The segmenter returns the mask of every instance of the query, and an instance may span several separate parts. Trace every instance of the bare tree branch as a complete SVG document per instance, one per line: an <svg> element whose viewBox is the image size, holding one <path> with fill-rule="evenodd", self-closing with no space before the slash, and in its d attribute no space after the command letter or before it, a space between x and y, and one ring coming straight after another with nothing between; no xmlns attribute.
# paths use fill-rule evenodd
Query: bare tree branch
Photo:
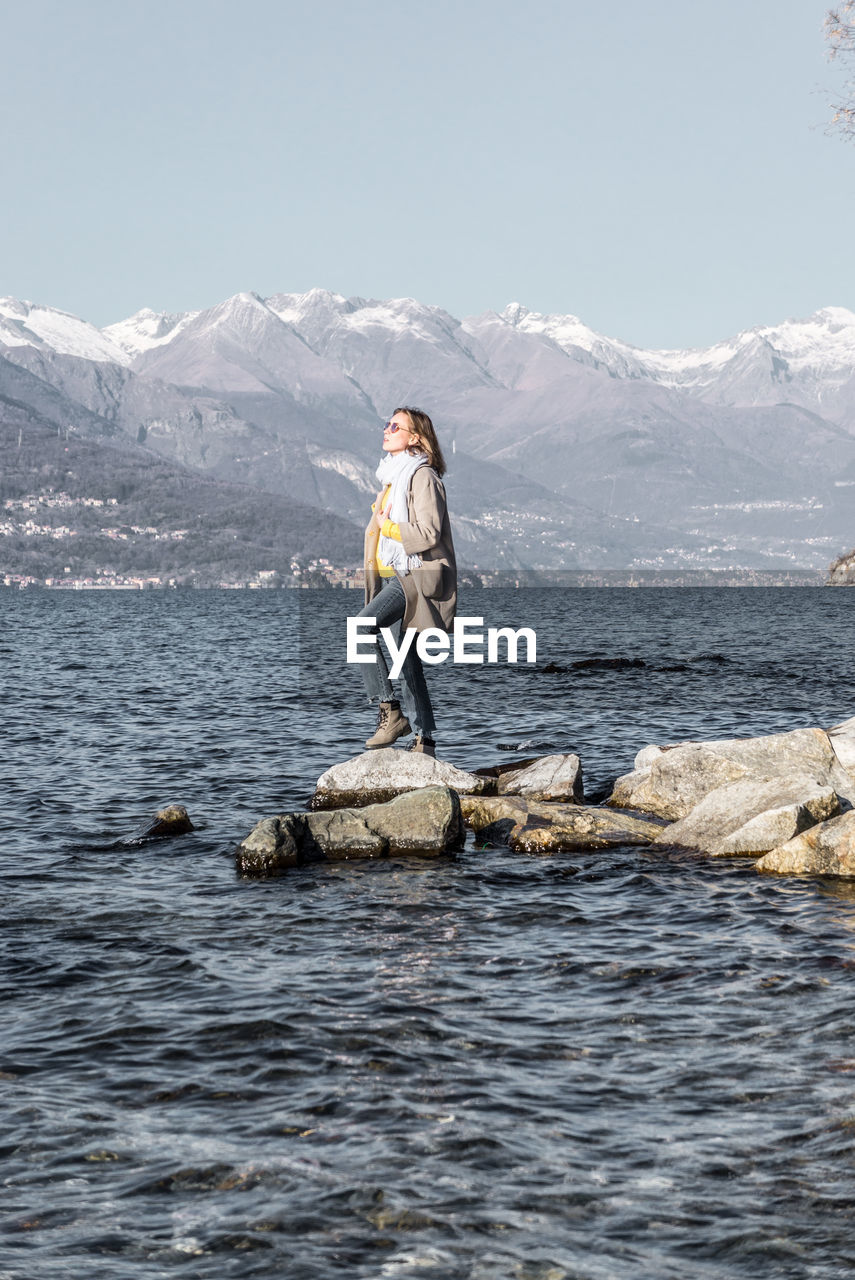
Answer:
<svg viewBox="0 0 855 1280"><path fill-rule="evenodd" d="M840 59L848 69L855 69L855 0L843 0L837 7L828 11L824 21L824 31L830 60ZM845 137L855 139L855 81L850 80L844 83L839 100L832 102L832 114L831 126L842 133Z"/></svg>

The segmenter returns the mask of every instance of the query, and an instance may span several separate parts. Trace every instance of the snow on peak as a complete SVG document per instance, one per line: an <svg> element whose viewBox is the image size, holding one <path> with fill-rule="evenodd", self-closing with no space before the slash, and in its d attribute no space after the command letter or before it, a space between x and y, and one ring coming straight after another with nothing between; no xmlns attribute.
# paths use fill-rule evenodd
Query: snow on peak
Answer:
<svg viewBox="0 0 855 1280"><path fill-rule="evenodd" d="M501 318L523 332L540 334L549 338L562 348L580 348L592 354L603 341L602 337L587 326L575 315L556 315L533 312L518 302L512 302L501 313Z"/></svg>
<svg viewBox="0 0 855 1280"><path fill-rule="evenodd" d="M110 362L125 365L129 362L127 353L110 337L79 317L57 309L11 298L2 298L0 302L0 342L9 347L32 346L39 349L99 362Z"/></svg>
<svg viewBox="0 0 855 1280"><path fill-rule="evenodd" d="M285 323L299 329L301 322L310 317L322 318L344 313L350 309L348 302L343 296L321 288L314 288L305 293L281 293L272 295L265 300L267 306Z"/></svg>
<svg viewBox="0 0 855 1280"><path fill-rule="evenodd" d="M194 331L224 326L243 334L252 334L267 323L278 324L278 319L260 295L252 291L241 291L208 309L176 313L158 312L145 308L129 318L108 327L104 332L132 359L159 348L164 348L191 326Z"/></svg>
<svg viewBox="0 0 855 1280"><path fill-rule="evenodd" d="M304 294L278 294L266 299L267 305L285 322L312 342L334 330L340 332L385 334L392 337L416 336L432 343L437 342L439 330L447 334L459 327L459 322L441 308L420 302L412 298L398 298L382 300L353 297L345 299L342 295L315 288Z"/></svg>
<svg viewBox="0 0 855 1280"><path fill-rule="evenodd" d="M445 316L443 312L420 303L409 297L384 300L372 300L354 299L354 308L348 319L351 328L358 330L380 328L398 334L417 331L422 331L422 336L427 336L425 330L435 315Z"/></svg>
<svg viewBox="0 0 855 1280"><path fill-rule="evenodd" d="M843 383L855 374L855 314L843 307L826 307L805 320L789 320L777 326L757 326L706 348L649 350L598 334L575 316L545 315L531 311L516 301L505 308L499 318L523 332L542 334L569 352L573 348L585 350L614 376L648 379L666 386L701 392L723 378L756 363L758 373L784 361L791 375L804 374L810 381L827 380Z"/></svg>
<svg viewBox="0 0 855 1280"><path fill-rule="evenodd" d="M516 327L530 314L529 309L517 301L509 303L499 314L501 319Z"/></svg>
<svg viewBox="0 0 855 1280"><path fill-rule="evenodd" d="M105 327L102 331L132 359L145 351L164 345L171 341L199 312L172 313L156 312L148 308L144 308L127 319Z"/></svg>
<svg viewBox="0 0 855 1280"><path fill-rule="evenodd" d="M239 325L247 321L254 325L262 317L272 318L274 314L260 295L253 291L242 291L207 309L196 314L211 323L225 322L232 323L236 321Z"/></svg>
<svg viewBox="0 0 855 1280"><path fill-rule="evenodd" d="M232 304L254 307L260 307L266 309L266 304L263 298L255 291L241 291L225 301Z"/></svg>
<svg viewBox="0 0 855 1280"><path fill-rule="evenodd" d="M830 364L848 366L851 373L855 373L855 314L843 307L826 307L803 320L789 320L779 325L760 328L752 331L765 339L797 368L818 363L827 368Z"/></svg>
<svg viewBox="0 0 855 1280"><path fill-rule="evenodd" d="M848 381L855 373L855 314L845 308L827 306L805 319L791 319L774 326L758 326L741 332L706 349L646 351L639 353L649 376L665 384L700 390L713 384L728 366L734 367L734 361L742 364L749 358L785 361L790 376L802 375L812 382L822 380L832 384Z"/></svg>
<svg viewBox="0 0 855 1280"><path fill-rule="evenodd" d="M831 306L818 310L811 319L824 321L831 327L842 327L855 328L855 313L844 307Z"/></svg>

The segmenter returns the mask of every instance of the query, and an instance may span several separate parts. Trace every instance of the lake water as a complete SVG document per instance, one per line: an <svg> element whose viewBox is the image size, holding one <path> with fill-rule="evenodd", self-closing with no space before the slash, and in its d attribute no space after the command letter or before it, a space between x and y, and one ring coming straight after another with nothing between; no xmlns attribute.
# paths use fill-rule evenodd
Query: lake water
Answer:
<svg viewBox="0 0 855 1280"><path fill-rule="evenodd" d="M126 1277L597 1280L615 1277L843 1277L855 1264L851 1224L855 1193L855 890L843 881L759 877L748 860L721 862L629 848L540 858L469 847L454 857L314 865L262 883L235 876L233 847L260 817L303 805L326 766L357 751L372 728L357 669L344 666L344 616L358 598L345 592L4 593L0 593L2 692L2 955L0 1280ZM551 750L579 752L589 792L598 797L645 743L765 733L833 723L852 715L853 591L822 589L686 589L469 592L462 609L492 624L536 627L538 666L434 668L440 754L465 767ZM198 831L169 843L127 842L159 806L186 803Z"/></svg>

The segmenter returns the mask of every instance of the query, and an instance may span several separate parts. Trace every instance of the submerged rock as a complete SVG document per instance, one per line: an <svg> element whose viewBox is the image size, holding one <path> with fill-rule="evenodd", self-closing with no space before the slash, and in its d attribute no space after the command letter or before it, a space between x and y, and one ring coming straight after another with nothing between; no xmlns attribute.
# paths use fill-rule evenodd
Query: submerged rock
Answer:
<svg viewBox="0 0 855 1280"><path fill-rule="evenodd" d="M153 819L139 834L136 838L142 840L166 839L181 835L195 830L184 805L174 804L163 808L156 813Z"/></svg>
<svg viewBox="0 0 855 1280"><path fill-rule="evenodd" d="M772 849L804 830L840 813L839 797L831 787L821 787L811 779L795 777L764 780L750 778L728 783L707 794L685 817L663 829L656 838L655 843L698 850L714 856L734 856L762 853Z"/></svg>
<svg viewBox="0 0 855 1280"><path fill-rule="evenodd" d="M727 784L750 779L757 781L794 777L810 779L820 787L830 787L849 802L855 799L855 780L842 765L835 752L828 734L820 728L806 728L787 733L754 738L681 743L664 749L645 748L637 758L637 767L633 772L618 779L607 803L618 807L635 809L675 821L685 818L706 795Z"/></svg>
<svg viewBox="0 0 855 1280"><path fill-rule="evenodd" d="M383 803L407 792L437 786L451 788L460 794L475 794L495 789L494 781L458 769L448 762L422 754L393 748L384 748L366 752L331 767L318 780L312 802L313 809L326 809Z"/></svg>
<svg viewBox="0 0 855 1280"><path fill-rule="evenodd" d="M461 807L466 823L476 831L479 841L507 845L515 851L549 853L564 851L607 848L617 845L649 845L662 830L660 823L614 810L568 803L531 801L526 797L504 796L461 797Z"/></svg>
<svg viewBox="0 0 855 1280"><path fill-rule="evenodd" d="M855 809L813 827L769 852L755 864L758 871L782 874L808 874L850 877L855 877Z"/></svg>
<svg viewBox="0 0 855 1280"><path fill-rule="evenodd" d="M458 795L451 788L434 786L408 792L389 801L358 807L288 814L262 819L237 848L236 867L243 874L264 876L278 873L288 868L314 861L385 857L394 854L436 855L461 848L465 837Z"/></svg>

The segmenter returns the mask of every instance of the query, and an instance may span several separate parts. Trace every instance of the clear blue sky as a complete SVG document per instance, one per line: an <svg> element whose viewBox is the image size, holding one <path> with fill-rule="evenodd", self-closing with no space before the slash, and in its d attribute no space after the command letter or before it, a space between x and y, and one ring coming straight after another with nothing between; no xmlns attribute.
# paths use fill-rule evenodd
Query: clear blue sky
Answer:
<svg viewBox="0 0 855 1280"><path fill-rule="evenodd" d="M412 296L463 316L518 300L535 310L573 313L606 334L647 346L701 346L747 327L809 313L823 305L855 306L852 218L855 207L855 147L826 134L827 93L841 77L826 61L821 25L828 0L646 0L430 0L241 0L25 0L0 0L4 58L0 94L3 121L0 292L69 309L102 326L140 309L185 310L208 306L239 290L302 291L314 285L369 297Z"/></svg>

